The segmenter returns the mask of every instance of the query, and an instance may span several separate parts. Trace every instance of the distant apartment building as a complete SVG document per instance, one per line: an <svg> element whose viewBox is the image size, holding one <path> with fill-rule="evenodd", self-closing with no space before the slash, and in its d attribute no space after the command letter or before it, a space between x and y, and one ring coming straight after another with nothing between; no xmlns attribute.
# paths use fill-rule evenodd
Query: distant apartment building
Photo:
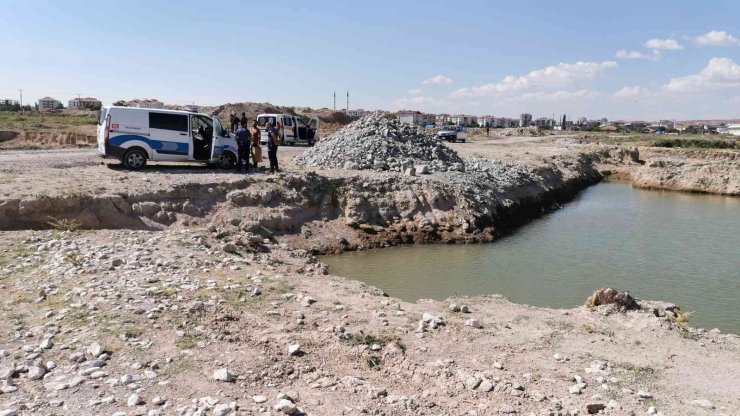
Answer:
<svg viewBox="0 0 740 416"><path fill-rule="evenodd" d="M154 99L135 99L127 102L127 106L131 107L146 108L156 109L160 109L164 108L164 103L158 100Z"/></svg>
<svg viewBox="0 0 740 416"><path fill-rule="evenodd" d="M475 122L481 127L493 127L494 125L495 118L492 116L487 115L485 116L480 116L475 119Z"/></svg>
<svg viewBox="0 0 740 416"><path fill-rule="evenodd" d="M363 109L358 109L354 110L347 110L346 113L349 117L358 118L360 118L372 113L371 111L367 111Z"/></svg>
<svg viewBox="0 0 740 416"><path fill-rule="evenodd" d="M82 98L78 97L68 101L68 109L91 109L95 110L99 109L102 105L101 101L95 98L90 97L86 97Z"/></svg>
<svg viewBox="0 0 740 416"><path fill-rule="evenodd" d="M408 111L404 110L397 113L397 116L402 123L423 126L435 124L436 120L436 114L429 114L417 111Z"/></svg>
<svg viewBox="0 0 740 416"><path fill-rule="evenodd" d="M513 128L518 126L520 121L512 118L501 117L497 117L499 118L495 118L492 127L501 128Z"/></svg>
<svg viewBox="0 0 740 416"><path fill-rule="evenodd" d="M0 106L12 106L19 105L19 101L18 100L8 99L0 99Z"/></svg>
<svg viewBox="0 0 740 416"><path fill-rule="evenodd" d="M522 113L520 116L519 123L519 127L527 127L531 125L532 123L532 115L528 113Z"/></svg>
<svg viewBox="0 0 740 416"><path fill-rule="evenodd" d="M740 136L740 124L731 124L727 126L727 133L734 136Z"/></svg>
<svg viewBox="0 0 740 416"><path fill-rule="evenodd" d="M443 114L436 114L435 119L435 124L436 126L440 126L444 125L449 122L450 122L450 115L445 113L441 113Z"/></svg>
<svg viewBox="0 0 740 416"><path fill-rule="evenodd" d="M534 126L538 127L539 128L553 128L555 125L555 120L551 118L542 117L537 119L533 121Z"/></svg>
<svg viewBox="0 0 740 416"><path fill-rule="evenodd" d="M624 125L625 129L635 131L641 131L649 126L648 122L642 121L632 121Z"/></svg>
<svg viewBox="0 0 740 416"><path fill-rule="evenodd" d="M473 122L475 118L474 116L459 114L458 115L454 115L450 117L450 121L454 124L460 126L470 126Z"/></svg>
<svg viewBox="0 0 740 416"><path fill-rule="evenodd" d="M38 100L37 102L39 111L48 111L58 109L62 107L61 102L51 97L47 96Z"/></svg>

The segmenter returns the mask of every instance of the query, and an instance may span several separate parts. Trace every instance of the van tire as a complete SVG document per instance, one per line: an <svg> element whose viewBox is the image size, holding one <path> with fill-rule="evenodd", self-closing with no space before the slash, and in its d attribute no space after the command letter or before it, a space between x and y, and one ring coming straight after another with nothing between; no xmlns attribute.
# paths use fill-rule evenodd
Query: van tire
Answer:
<svg viewBox="0 0 740 416"><path fill-rule="evenodd" d="M147 153L143 149L139 148L132 148L125 152L122 158L122 163L125 168L131 170L137 170L141 169L145 167L147 162Z"/></svg>
<svg viewBox="0 0 740 416"><path fill-rule="evenodd" d="M233 169L236 165L236 157L233 153L229 152L224 152L221 156L218 161L217 166L222 169Z"/></svg>

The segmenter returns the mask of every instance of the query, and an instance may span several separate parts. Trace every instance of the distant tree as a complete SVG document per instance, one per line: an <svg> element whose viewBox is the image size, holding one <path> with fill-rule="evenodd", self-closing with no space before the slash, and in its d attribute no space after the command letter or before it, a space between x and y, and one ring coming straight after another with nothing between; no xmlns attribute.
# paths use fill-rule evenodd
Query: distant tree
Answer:
<svg viewBox="0 0 740 416"><path fill-rule="evenodd" d="M113 106L127 106L127 105L126 101L122 100L118 100L113 103Z"/></svg>

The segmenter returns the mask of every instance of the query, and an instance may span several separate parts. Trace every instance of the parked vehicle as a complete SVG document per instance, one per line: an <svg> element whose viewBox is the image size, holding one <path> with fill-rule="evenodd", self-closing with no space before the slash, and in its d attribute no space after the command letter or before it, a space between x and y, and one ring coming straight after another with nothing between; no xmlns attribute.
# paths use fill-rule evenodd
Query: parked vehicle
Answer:
<svg viewBox="0 0 740 416"><path fill-rule="evenodd" d="M293 145L297 143L312 146L319 140L318 127L318 119L312 118L306 123L303 119L298 116L287 114L260 114L257 118L257 124L261 131L261 144L267 144L267 133L265 128L269 122L275 127L278 122L282 123L284 135L283 139L283 143L289 145Z"/></svg>
<svg viewBox="0 0 740 416"><path fill-rule="evenodd" d="M219 117L184 111L108 106L101 109L97 128L98 154L103 157L119 159L127 169L135 170L143 168L148 161L199 162L218 165L223 168L235 167L237 149L235 137L224 128Z"/></svg>
<svg viewBox="0 0 740 416"><path fill-rule="evenodd" d="M437 134L438 138L451 142L465 142L467 138L467 127L461 126L449 125L447 126L443 126Z"/></svg>

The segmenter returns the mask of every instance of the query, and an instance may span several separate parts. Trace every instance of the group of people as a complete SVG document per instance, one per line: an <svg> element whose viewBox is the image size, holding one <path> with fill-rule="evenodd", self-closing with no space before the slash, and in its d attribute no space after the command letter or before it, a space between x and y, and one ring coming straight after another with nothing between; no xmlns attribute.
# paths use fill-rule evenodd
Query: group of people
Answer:
<svg viewBox="0 0 740 416"><path fill-rule="evenodd" d="M241 119L232 113L230 118L232 130L236 137L237 151L236 172L241 171L242 165L246 165L245 170L249 171L251 165L257 170L262 159L261 138L261 132L256 121L252 123L251 128L247 128L248 124L248 120L245 113L242 113ZM280 144L281 131L280 130L281 126L273 126L272 123L268 123L265 128L268 138L267 143L269 164L271 173L279 172L277 154L277 150ZM250 155L252 159L252 164L250 164Z"/></svg>

